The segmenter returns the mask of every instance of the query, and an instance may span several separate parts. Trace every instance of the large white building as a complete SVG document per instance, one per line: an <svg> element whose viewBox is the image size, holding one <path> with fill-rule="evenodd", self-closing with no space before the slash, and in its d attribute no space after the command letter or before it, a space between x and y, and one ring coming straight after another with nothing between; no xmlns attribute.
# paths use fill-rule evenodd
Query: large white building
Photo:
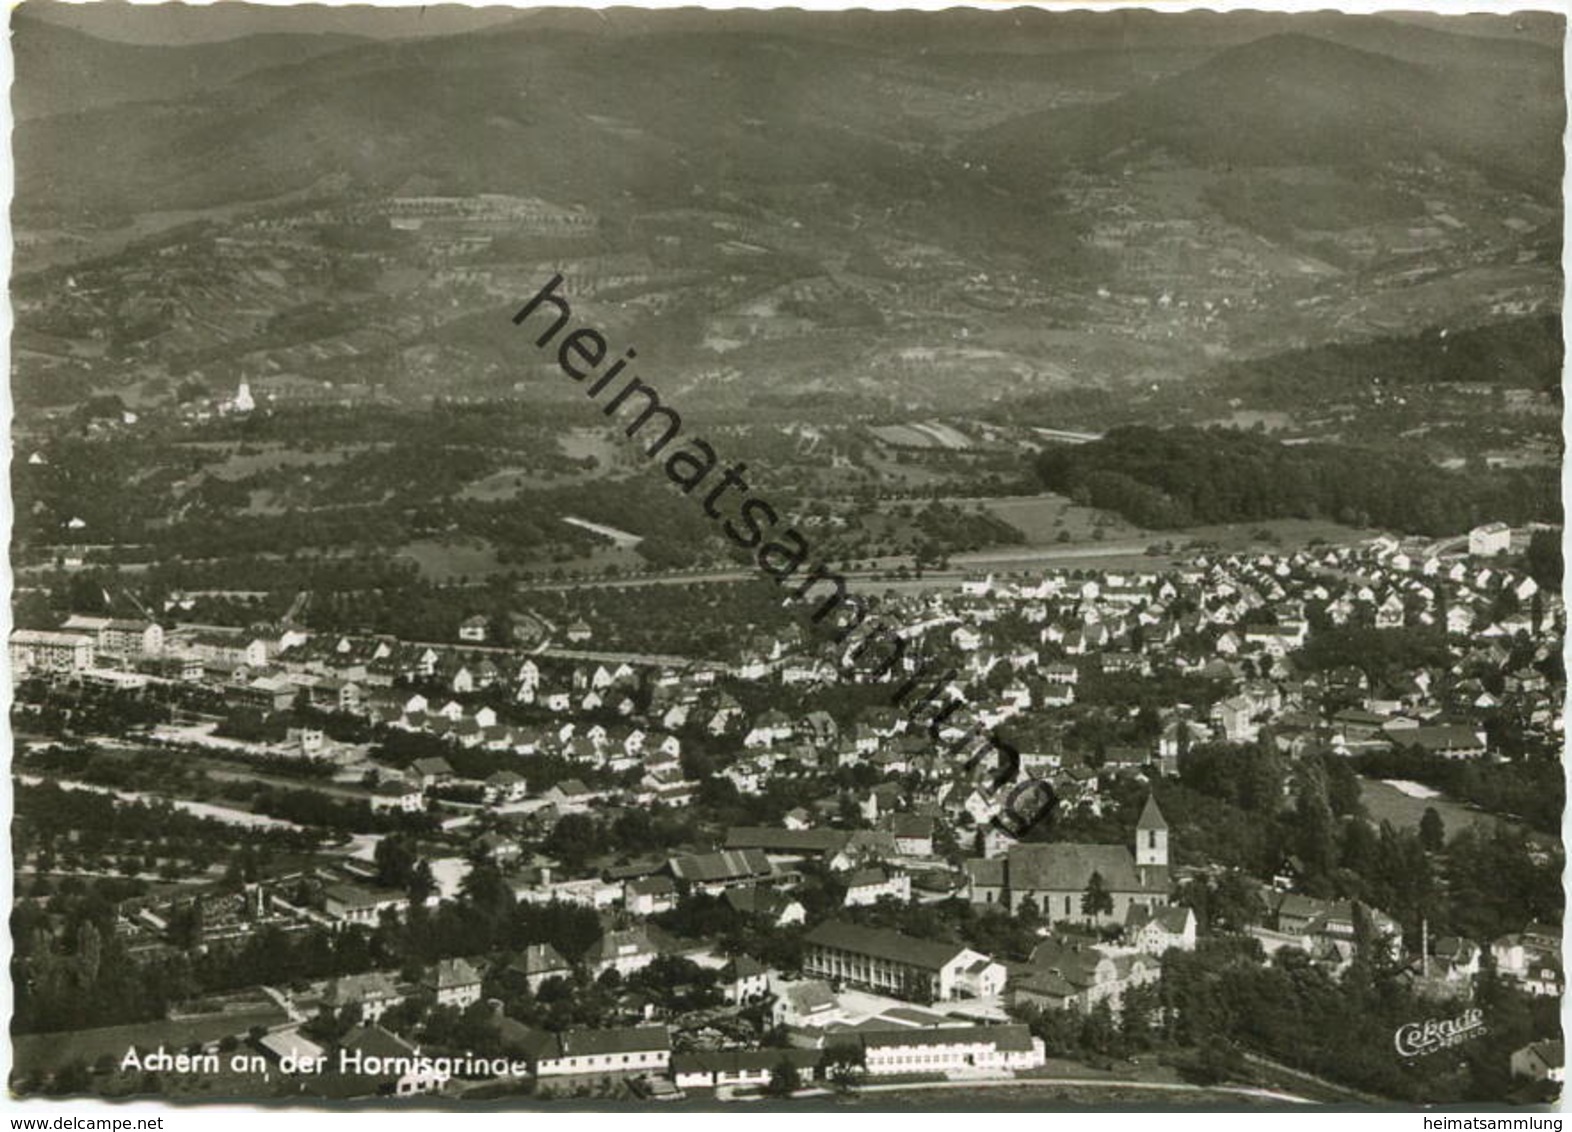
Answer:
<svg viewBox="0 0 1572 1132"><path fill-rule="evenodd" d="M19 676L38 671L58 673L80 672L93 666L96 648L94 637L85 634L21 629L13 632L9 642L9 655L13 674Z"/></svg>
<svg viewBox="0 0 1572 1132"><path fill-rule="evenodd" d="M526 1056L537 1077L573 1075L602 1075L656 1071L667 1072L671 1059L670 1034L664 1025L597 1030L575 1029L560 1033L540 1031L534 1035Z"/></svg>
<svg viewBox="0 0 1572 1132"><path fill-rule="evenodd" d="M1493 522L1471 529L1468 538L1468 546L1470 555L1486 557L1506 553L1511 547L1511 530L1505 523Z"/></svg>
<svg viewBox="0 0 1572 1132"><path fill-rule="evenodd" d="M965 997L989 997L1002 994L1007 974L1005 967L979 952L959 946L910 937L891 930L869 928L845 922L831 921L819 925L805 937L804 973L906 997L920 997L924 992L936 1001Z"/></svg>
<svg viewBox="0 0 1572 1132"><path fill-rule="evenodd" d="M1033 1036L1026 1025L985 1025L871 1033L863 1035L866 1070L870 1077L923 1073L1010 1071L1036 1068L1046 1064L1045 1046L1042 1040Z"/></svg>
<svg viewBox="0 0 1572 1132"><path fill-rule="evenodd" d="M61 626L62 631L93 635L98 652L124 658L135 658L160 655L163 651L164 633L162 626L153 621L102 617L89 615L73 614Z"/></svg>

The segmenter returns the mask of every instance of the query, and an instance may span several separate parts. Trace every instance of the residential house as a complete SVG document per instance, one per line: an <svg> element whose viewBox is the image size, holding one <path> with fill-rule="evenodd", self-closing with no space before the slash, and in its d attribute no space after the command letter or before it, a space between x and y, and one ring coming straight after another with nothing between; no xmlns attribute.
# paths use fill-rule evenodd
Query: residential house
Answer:
<svg viewBox="0 0 1572 1132"><path fill-rule="evenodd" d="M323 889L324 912L332 919L342 924L376 925L384 911L402 913L408 909L409 901L405 894L386 890L374 890L351 884L328 884Z"/></svg>
<svg viewBox="0 0 1572 1132"><path fill-rule="evenodd" d="M644 968L658 958L659 951L646 932L640 928L606 932L585 954L582 961L593 977L598 977L606 971L614 969L624 976Z"/></svg>
<svg viewBox="0 0 1572 1132"><path fill-rule="evenodd" d="M407 772L409 779L425 790L452 781L454 773L452 767L446 759L440 756L418 758L412 761Z"/></svg>
<svg viewBox="0 0 1572 1132"><path fill-rule="evenodd" d="M769 992L769 970L748 955L739 955L728 962L720 971L721 989L726 1002L737 1006L757 1001Z"/></svg>
<svg viewBox="0 0 1572 1132"><path fill-rule="evenodd" d="M1141 904L1131 906L1124 925L1125 940L1142 953L1160 955L1172 948L1188 951L1194 950L1196 945L1197 923L1194 911L1187 906L1181 905L1159 908Z"/></svg>
<svg viewBox="0 0 1572 1132"><path fill-rule="evenodd" d="M479 971L465 959L440 959L426 976L423 985L434 997L438 1006L451 1006L463 1010L481 998L482 980Z"/></svg>
<svg viewBox="0 0 1572 1132"><path fill-rule="evenodd" d="M757 917L774 927L783 927L803 923L806 917L805 908L799 901L775 887L763 885L730 887L724 892L724 899L733 910L743 915Z"/></svg>
<svg viewBox="0 0 1572 1132"><path fill-rule="evenodd" d="M330 980L322 994L321 1004L336 1013L346 1008L359 1007L361 1021L368 1024L377 1021L389 1010L405 1001L407 996L398 986L393 975L385 972L371 972L363 974L350 975Z"/></svg>
<svg viewBox="0 0 1572 1132"><path fill-rule="evenodd" d="M672 910L677 904L677 886L670 876L648 876L627 881L624 885L623 896L625 909L635 915L648 916Z"/></svg>
<svg viewBox="0 0 1572 1132"><path fill-rule="evenodd" d="M368 800L371 808L375 812L388 811L410 813L420 812L425 809L426 803L425 797L420 787L414 783L404 782L385 782L374 787Z"/></svg>
<svg viewBox="0 0 1572 1132"><path fill-rule="evenodd" d="M1052 1009L1072 1009L1087 1013L1099 1003L1106 1002L1116 1011L1121 1006L1125 992L1132 988L1153 983L1161 976L1161 965L1156 956L1141 952L1117 952L1080 942L1066 942L1055 938L1035 948L1029 967L1016 969L1011 978L1009 999L1012 1005L1031 1004Z"/></svg>
<svg viewBox="0 0 1572 1132"><path fill-rule="evenodd" d="M819 1028L837 1025L846 1021L846 1015L828 983L816 979L787 981L770 977L768 984L769 991L775 996L771 1008L772 1021L776 1027Z"/></svg>
<svg viewBox="0 0 1572 1132"><path fill-rule="evenodd" d="M849 907L870 905L886 898L905 903L911 899L911 887L909 875L903 872L874 867L858 870L846 879L846 894L843 905Z"/></svg>
<svg viewBox="0 0 1572 1132"><path fill-rule="evenodd" d="M1525 1077L1533 1080L1560 1083L1564 1082L1564 1042L1559 1040L1546 1040L1531 1043L1512 1052L1510 1059L1511 1072L1513 1077Z"/></svg>
<svg viewBox="0 0 1572 1132"><path fill-rule="evenodd" d="M415 1096L436 1094L442 1090L452 1075L441 1070L429 1059L421 1059L416 1048L401 1038L377 1025L363 1025L351 1030L340 1042L340 1061L351 1084L360 1086L355 1092L365 1095ZM362 1066L378 1066L377 1072L356 1072Z"/></svg>
<svg viewBox="0 0 1572 1132"><path fill-rule="evenodd" d="M501 769L489 776L484 782L485 797L488 804L497 805L513 803L523 800L527 794L527 780L511 771Z"/></svg>
<svg viewBox="0 0 1572 1132"><path fill-rule="evenodd" d="M915 857L926 857L934 855L933 843L934 821L932 817L918 814L894 814L890 820L890 828L894 836L896 849L902 856Z"/></svg>
<svg viewBox="0 0 1572 1132"><path fill-rule="evenodd" d="M545 981L552 978L572 979L573 969L550 943L528 945L506 969L506 975L520 979L527 984L531 992L536 992Z"/></svg>

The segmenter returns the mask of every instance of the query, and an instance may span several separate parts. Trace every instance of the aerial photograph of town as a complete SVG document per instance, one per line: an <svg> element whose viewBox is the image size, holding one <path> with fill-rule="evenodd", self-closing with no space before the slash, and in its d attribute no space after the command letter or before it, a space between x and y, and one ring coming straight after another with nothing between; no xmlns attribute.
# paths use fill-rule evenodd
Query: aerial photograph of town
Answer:
<svg viewBox="0 0 1572 1132"><path fill-rule="evenodd" d="M12 8L10 838L10 1099L26 1109L48 1098L550 1110L933 1109L1547 1107L1563 1087L1563 15L1111 10L770 10L122 5L28 0Z"/></svg>

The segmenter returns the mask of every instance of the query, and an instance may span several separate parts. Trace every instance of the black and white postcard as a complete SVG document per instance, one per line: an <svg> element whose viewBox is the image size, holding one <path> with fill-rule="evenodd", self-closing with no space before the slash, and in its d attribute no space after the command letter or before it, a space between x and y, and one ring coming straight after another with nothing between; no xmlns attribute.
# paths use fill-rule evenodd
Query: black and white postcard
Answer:
<svg viewBox="0 0 1572 1132"><path fill-rule="evenodd" d="M11 1097L519 1109L1070 1109L1468 1106L1538 1112L1562 1091L1564 709L1562 498L1564 16L1552 10L1476 14L962 8L903 11L138 5L27 0L13 10L10 400Z"/></svg>

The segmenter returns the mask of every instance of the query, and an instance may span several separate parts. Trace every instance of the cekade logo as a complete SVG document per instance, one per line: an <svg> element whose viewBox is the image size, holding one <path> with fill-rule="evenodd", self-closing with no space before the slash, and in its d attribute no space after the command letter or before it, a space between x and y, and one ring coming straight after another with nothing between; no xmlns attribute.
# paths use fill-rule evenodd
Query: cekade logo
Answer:
<svg viewBox="0 0 1572 1132"><path fill-rule="evenodd" d="M1398 1053L1405 1057L1419 1057L1461 1044L1465 1040L1482 1035L1486 1029L1480 1009L1471 1008L1455 1018L1440 1020L1433 1019L1403 1025L1394 1032L1394 1043Z"/></svg>

